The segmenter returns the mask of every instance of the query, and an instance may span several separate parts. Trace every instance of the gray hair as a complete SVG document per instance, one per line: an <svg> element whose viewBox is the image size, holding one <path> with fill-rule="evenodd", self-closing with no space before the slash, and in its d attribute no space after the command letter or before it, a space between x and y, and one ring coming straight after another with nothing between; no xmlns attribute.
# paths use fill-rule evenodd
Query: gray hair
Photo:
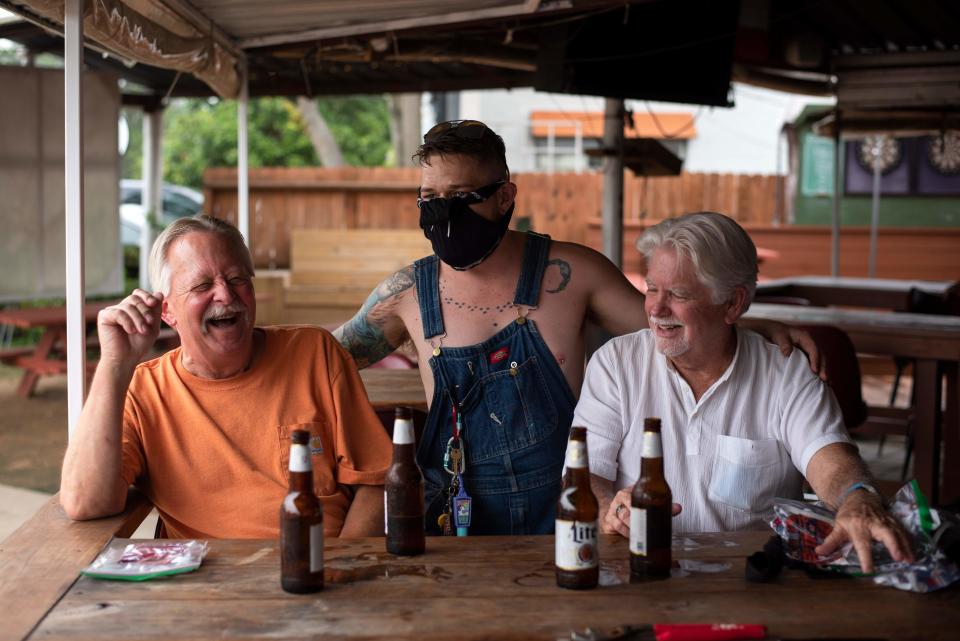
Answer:
<svg viewBox="0 0 960 641"><path fill-rule="evenodd" d="M177 240L191 233L201 232L217 234L225 238L236 256L241 259L249 275L254 276L252 257L242 235L236 227L226 221L200 213L191 217L180 218L171 223L156 239L151 249L149 265L149 280L154 291L160 291L165 296L169 295L171 277L167 254L171 245Z"/></svg>
<svg viewBox="0 0 960 641"><path fill-rule="evenodd" d="M664 220L646 230L637 243L637 247L649 262L657 248L668 247L674 249L680 258L689 258L696 276L711 292L713 304L718 304L728 301L736 287L743 287L747 293L745 311L753 300L755 292L758 272L757 252L754 243L744 229L730 217L714 212L698 212Z"/></svg>

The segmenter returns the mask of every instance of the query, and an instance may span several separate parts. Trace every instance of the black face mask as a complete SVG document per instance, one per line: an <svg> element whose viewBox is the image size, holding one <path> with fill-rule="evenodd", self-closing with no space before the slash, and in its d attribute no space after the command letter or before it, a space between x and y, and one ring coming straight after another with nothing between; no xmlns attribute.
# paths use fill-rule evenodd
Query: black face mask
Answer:
<svg viewBox="0 0 960 641"><path fill-rule="evenodd" d="M506 233L514 210L514 203L507 212L496 221L490 221L471 210L469 206L471 198L454 198L436 198L420 201L420 226L431 243L434 251L443 262L458 270L467 270L481 263L496 249Z"/></svg>

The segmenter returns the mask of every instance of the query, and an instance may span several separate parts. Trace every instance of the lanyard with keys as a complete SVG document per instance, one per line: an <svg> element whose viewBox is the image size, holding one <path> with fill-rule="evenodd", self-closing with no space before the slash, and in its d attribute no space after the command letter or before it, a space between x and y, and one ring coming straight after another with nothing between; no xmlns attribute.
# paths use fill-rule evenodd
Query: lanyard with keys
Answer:
<svg viewBox="0 0 960 641"><path fill-rule="evenodd" d="M445 512L437 519L445 535L452 535L455 526L457 536L466 536L472 519L472 499L466 492L462 476L466 468L464 452L464 442L462 438L463 426L461 416L454 404L452 411L452 420L453 424L452 435L447 444L443 464L444 468L452 477L448 490Z"/></svg>

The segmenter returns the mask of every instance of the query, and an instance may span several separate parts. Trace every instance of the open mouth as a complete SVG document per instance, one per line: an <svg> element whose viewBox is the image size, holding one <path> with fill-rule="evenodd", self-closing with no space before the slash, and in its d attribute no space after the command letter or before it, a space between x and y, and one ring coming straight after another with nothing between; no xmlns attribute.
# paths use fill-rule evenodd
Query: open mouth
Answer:
<svg viewBox="0 0 960 641"><path fill-rule="evenodd" d="M212 327L218 329L227 329L236 326L241 321L241 314L237 313L233 313L208 319L204 322L208 327Z"/></svg>

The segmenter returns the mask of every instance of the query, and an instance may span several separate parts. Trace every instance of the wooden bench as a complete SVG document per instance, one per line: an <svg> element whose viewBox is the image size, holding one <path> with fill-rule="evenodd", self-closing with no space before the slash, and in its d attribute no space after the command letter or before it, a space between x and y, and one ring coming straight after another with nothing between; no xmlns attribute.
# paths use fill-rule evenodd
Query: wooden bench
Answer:
<svg viewBox="0 0 960 641"><path fill-rule="evenodd" d="M284 289L284 305L289 308L316 308L316 316L311 315L310 322L320 323L346 320L356 312L370 293L385 277L433 252L430 243L419 229L298 229L291 232L291 269L288 283ZM296 322L302 321L304 310L300 310Z"/></svg>

